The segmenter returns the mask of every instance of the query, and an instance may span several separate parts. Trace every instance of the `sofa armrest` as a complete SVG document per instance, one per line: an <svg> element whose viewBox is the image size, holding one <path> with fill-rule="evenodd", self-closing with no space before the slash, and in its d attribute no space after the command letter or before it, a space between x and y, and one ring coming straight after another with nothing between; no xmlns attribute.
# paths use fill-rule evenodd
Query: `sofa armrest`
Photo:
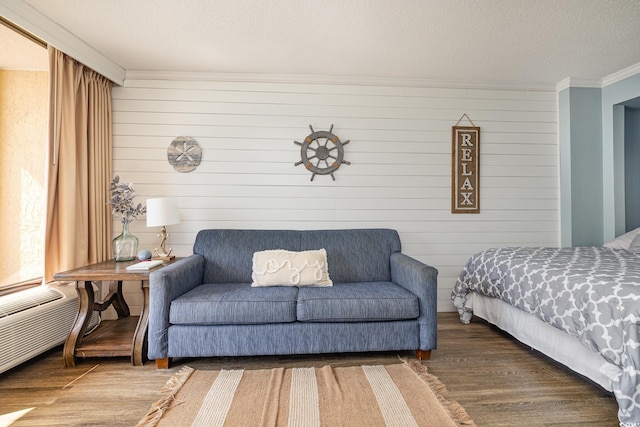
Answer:
<svg viewBox="0 0 640 427"><path fill-rule="evenodd" d="M171 302L181 295L202 284L204 275L204 258L200 255L191 255L159 270L151 272L149 276L149 315L148 338L148 356L150 360L168 358L168 341L169 313Z"/></svg>
<svg viewBox="0 0 640 427"><path fill-rule="evenodd" d="M437 269L399 252L396 252L391 255L390 261L391 267L391 280L416 295L419 301L420 314L418 318L420 326L420 346L419 350L428 350L435 349L437 344Z"/></svg>

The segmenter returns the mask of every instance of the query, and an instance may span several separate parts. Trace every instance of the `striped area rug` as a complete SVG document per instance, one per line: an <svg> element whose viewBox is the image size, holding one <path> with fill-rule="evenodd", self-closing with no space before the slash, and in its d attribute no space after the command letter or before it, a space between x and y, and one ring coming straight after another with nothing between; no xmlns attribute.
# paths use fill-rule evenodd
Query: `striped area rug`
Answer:
<svg viewBox="0 0 640 427"><path fill-rule="evenodd" d="M170 380L162 391L167 394L154 405L138 426L233 426L286 426L290 427L351 426L382 426L407 427L414 426L476 426L461 406L444 398L445 387L416 360L401 364L372 366L305 368L282 368L258 370L237 370L203 371L185 367Z"/></svg>

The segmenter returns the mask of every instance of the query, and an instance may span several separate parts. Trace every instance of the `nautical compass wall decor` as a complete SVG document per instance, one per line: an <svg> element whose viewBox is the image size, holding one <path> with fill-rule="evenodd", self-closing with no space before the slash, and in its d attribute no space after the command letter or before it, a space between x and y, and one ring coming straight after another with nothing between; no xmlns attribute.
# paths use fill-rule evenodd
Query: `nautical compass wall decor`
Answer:
<svg viewBox="0 0 640 427"><path fill-rule="evenodd" d="M349 143L349 140L341 142L339 138L332 133L333 123L329 131L315 131L311 125L308 125L312 133L307 136L303 142L294 141L294 143L301 146L301 160L294 165L296 166L303 164L312 173L311 182L316 175L330 175L335 182L335 177L333 173L338 170L342 163L350 165L350 162L344 160L344 151L343 146Z"/></svg>
<svg viewBox="0 0 640 427"><path fill-rule="evenodd" d="M167 151L168 162L173 166L176 171L184 173L193 171L200 164L202 156L202 150L198 143L193 138L186 136L181 136L174 139L168 148Z"/></svg>

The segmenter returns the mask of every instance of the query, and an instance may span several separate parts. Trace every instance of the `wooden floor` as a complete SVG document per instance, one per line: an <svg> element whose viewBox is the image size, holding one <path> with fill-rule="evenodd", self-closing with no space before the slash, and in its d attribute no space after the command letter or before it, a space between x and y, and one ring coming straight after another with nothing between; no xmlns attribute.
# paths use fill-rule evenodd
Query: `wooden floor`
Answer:
<svg viewBox="0 0 640 427"><path fill-rule="evenodd" d="M439 318L439 344L430 361L425 362L431 373L439 377L449 390L449 398L462 404L478 426L617 426L617 406L613 397L598 386L566 370L543 356L523 346L481 320L467 325L461 324L454 313L440 313ZM0 426L7 425L8 414L24 411L23 415L10 426L132 426L144 416L150 406L160 395L159 390L175 371L186 364L198 369L243 368L265 368L277 366L304 366L378 364L399 363L397 353L311 356L192 359L174 361L169 370L156 370L153 363L148 362L142 367L132 367L126 358L83 359L73 368L63 368L61 347L0 375ZM400 357L413 357L413 353L401 353Z"/></svg>

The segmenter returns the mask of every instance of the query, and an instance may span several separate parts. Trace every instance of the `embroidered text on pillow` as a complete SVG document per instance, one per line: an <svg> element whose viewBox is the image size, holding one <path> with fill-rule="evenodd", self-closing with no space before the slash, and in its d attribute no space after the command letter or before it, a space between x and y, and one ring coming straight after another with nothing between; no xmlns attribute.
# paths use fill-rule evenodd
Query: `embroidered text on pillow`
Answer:
<svg viewBox="0 0 640 427"><path fill-rule="evenodd" d="M265 275L266 274L273 274L278 272L285 267L292 272L289 278L289 282L293 285L299 285L301 280L301 272L307 267L311 267L315 269L312 273L315 280L320 281L323 275L321 270L324 266L324 264L316 260L312 267L307 260L304 260L303 264L296 267L292 266L290 259L285 260L281 263L276 259L267 261L266 269L263 271L255 271L255 274Z"/></svg>

